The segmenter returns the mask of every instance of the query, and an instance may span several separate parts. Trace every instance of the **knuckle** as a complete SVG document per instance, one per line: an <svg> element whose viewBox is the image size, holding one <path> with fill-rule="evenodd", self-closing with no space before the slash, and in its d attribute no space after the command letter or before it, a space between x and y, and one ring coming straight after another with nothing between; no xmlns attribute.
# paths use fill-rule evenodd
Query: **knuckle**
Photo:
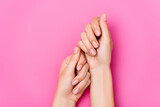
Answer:
<svg viewBox="0 0 160 107"><path fill-rule="evenodd" d="M64 70L65 71L60 71L59 74L60 77L64 78L67 74L68 73Z"/></svg>

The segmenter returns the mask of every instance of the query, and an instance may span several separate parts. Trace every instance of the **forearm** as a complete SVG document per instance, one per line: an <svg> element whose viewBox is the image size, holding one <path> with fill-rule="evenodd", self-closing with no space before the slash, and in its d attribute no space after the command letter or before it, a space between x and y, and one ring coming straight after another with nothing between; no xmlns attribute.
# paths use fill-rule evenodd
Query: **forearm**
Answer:
<svg viewBox="0 0 160 107"><path fill-rule="evenodd" d="M102 68L93 69L95 70L91 71L91 89L90 87L91 93L91 107L114 107L114 102L113 89L112 80L112 76L111 72L110 67L100 67Z"/></svg>

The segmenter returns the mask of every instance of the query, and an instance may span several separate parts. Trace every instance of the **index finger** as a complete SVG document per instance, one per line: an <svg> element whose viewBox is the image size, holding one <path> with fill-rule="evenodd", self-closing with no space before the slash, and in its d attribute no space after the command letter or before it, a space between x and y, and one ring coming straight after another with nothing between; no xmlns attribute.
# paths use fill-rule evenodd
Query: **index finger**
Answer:
<svg viewBox="0 0 160 107"><path fill-rule="evenodd" d="M100 18L96 16L92 18L92 24L91 25L93 30L97 37L99 37L101 35L100 22Z"/></svg>

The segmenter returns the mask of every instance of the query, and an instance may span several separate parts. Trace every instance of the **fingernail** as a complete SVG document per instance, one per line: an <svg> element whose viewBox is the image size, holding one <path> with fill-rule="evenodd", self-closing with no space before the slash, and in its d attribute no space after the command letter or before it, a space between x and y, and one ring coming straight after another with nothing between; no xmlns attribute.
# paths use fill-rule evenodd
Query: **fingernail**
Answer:
<svg viewBox="0 0 160 107"><path fill-rule="evenodd" d="M75 89L73 93L76 94L78 93L79 89L77 89L79 88Z"/></svg>
<svg viewBox="0 0 160 107"><path fill-rule="evenodd" d="M96 55L96 51L92 49L90 49L90 53L93 55Z"/></svg>
<svg viewBox="0 0 160 107"><path fill-rule="evenodd" d="M98 46L98 44L94 41L93 40L92 44L96 49Z"/></svg>
<svg viewBox="0 0 160 107"><path fill-rule="evenodd" d="M103 21L106 21L106 14L103 14Z"/></svg>
<svg viewBox="0 0 160 107"><path fill-rule="evenodd" d="M77 54L78 52L78 47L75 47L74 54Z"/></svg>
<svg viewBox="0 0 160 107"><path fill-rule="evenodd" d="M98 35L100 35L99 30L96 29L95 31L96 35L100 36Z"/></svg>
<svg viewBox="0 0 160 107"><path fill-rule="evenodd" d="M72 85L76 85L78 82L78 80L74 80L72 83Z"/></svg>
<svg viewBox="0 0 160 107"><path fill-rule="evenodd" d="M82 65L78 65L77 70L79 71L82 67Z"/></svg>

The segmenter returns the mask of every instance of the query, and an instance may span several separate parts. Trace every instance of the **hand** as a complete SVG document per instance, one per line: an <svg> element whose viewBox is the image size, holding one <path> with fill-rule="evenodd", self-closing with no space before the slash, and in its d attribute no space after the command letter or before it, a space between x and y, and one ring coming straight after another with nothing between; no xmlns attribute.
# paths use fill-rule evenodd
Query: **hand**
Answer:
<svg viewBox="0 0 160 107"><path fill-rule="evenodd" d="M88 71L89 67L84 56L84 52L83 54L78 47L76 47L73 54L65 59L62 64L60 70L59 78L58 83L57 89L55 95L53 103L53 107L60 107L65 106L74 107L76 103L90 83L90 73ZM76 65L79 70L77 75L76 76L75 71ZM78 64L82 66L78 68Z"/></svg>
<svg viewBox="0 0 160 107"><path fill-rule="evenodd" d="M111 59L112 45L112 41L110 35L110 31L109 33L108 26L106 20L106 15L104 14L102 14L100 18L96 17L95 16L92 20L92 24L87 24L85 28L85 32L82 32L81 35L81 41L78 42L78 46L86 53L86 58L88 63L90 67L90 71L92 72L92 70L98 67L110 67Z"/></svg>
<svg viewBox="0 0 160 107"><path fill-rule="evenodd" d="M114 107L114 97L113 93L112 76L110 67L111 59L112 46L112 42L108 28L106 20L106 16L104 13L100 18L96 17L95 16L92 20L92 24L87 24L85 28L85 32L82 32L81 37L81 41L79 41L78 45L85 53L87 61L90 67L91 79L92 82L90 88L91 103L91 107ZM98 91L98 95L97 93Z"/></svg>

